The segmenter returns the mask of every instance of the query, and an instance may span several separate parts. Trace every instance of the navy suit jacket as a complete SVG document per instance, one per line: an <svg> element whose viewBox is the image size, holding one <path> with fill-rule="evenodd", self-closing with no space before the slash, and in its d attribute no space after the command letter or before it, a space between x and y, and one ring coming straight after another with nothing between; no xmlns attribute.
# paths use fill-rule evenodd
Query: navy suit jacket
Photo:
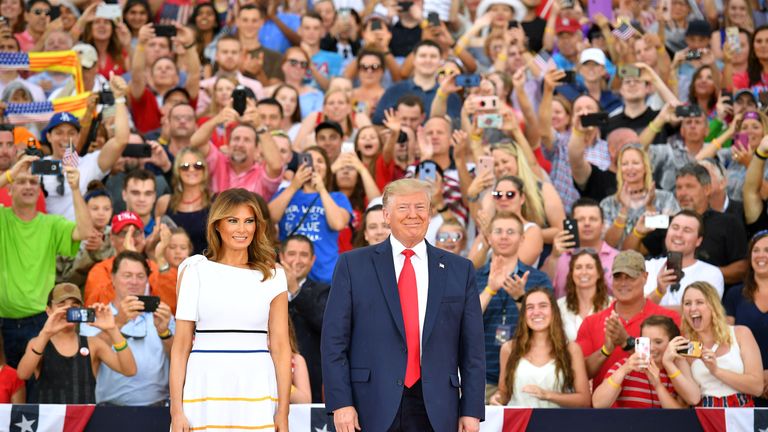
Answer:
<svg viewBox="0 0 768 432"><path fill-rule="evenodd" d="M363 431L385 431L391 426L401 401L407 358L405 334L391 245L389 239L379 244L347 252L340 257L336 266L324 317L321 339L321 351L326 407L329 413L346 406L355 406ZM437 249L427 243L429 281L427 305L422 335L421 376L424 402L431 425L437 431L456 431L459 415L484 419L485 367L482 313L476 287L474 269L470 261L454 254Z"/></svg>

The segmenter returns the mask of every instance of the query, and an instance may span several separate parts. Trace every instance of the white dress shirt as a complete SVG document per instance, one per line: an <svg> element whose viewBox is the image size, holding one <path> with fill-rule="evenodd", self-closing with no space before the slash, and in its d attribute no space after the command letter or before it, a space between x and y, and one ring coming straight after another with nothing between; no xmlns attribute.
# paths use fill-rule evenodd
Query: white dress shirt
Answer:
<svg viewBox="0 0 768 432"><path fill-rule="evenodd" d="M423 329L427 304L429 281L428 261L427 254L426 242L422 240L412 248L415 254L411 258L411 262L413 266L416 278L418 303L419 317L420 346L421 346ZM390 239L392 249L396 280L398 280L404 265L405 257L402 253L406 248L391 234Z"/></svg>

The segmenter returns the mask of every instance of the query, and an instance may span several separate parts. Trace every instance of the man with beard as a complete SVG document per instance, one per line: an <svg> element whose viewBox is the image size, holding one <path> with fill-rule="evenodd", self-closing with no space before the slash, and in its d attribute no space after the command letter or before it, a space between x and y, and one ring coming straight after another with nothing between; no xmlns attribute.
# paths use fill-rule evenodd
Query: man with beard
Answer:
<svg viewBox="0 0 768 432"><path fill-rule="evenodd" d="M213 121L206 122L196 131L191 140L191 147L196 148L205 156L211 174L210 179L212 190L216 193L232 188L243 188L262 196L268 202L282 181L283 164L280 152L266 126L261 125L259 113L255 107L249 107L241 117L233 108L225 108L217 114ZM231 131L228 144L229 156L224 154L210 142L212 133L217 126L236 123Z"/></svg>

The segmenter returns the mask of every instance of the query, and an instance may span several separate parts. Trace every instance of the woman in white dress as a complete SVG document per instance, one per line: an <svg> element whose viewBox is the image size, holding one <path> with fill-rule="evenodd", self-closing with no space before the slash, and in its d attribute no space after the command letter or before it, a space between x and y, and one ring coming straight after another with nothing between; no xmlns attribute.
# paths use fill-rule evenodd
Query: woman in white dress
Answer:
<svg viewBox="0 0 768 432"><path fill-rule="evenodd" d="M608 295L607 285L605 280L604 273L599 257L593 250L584 249L573 254L569 266L569 271L566 281L566 295L557 300L567 340L575 341L579 328L586 317L602 310L609 306L611 299Z"/></svg>
<svg viewBox="0 0 768 432"><path fill-rule="evenodd" d="M267 226L254 195L243 189L230 189L220 194L211 208L207 226L208 249L205 256L196 255L185 260L179 268L178 298L176 335L171 356L170 379L172 432L211 429L239 430L248 429L287 431L291 377L291 353L288 322L287 280L283 270L275 268L275 254L266 235Z"/></svg>
<svg viewBox="0 0 768 432"><path fill-rule="evenodd" d="M521 312L514 339L503 344L500 351L500 372L498 390L490 399L491 404L538 408L579 407L590 407L591 399L584 357L578 344L566 340L557 304L551 292L545 288L534 288L522 297Z"/></svg>

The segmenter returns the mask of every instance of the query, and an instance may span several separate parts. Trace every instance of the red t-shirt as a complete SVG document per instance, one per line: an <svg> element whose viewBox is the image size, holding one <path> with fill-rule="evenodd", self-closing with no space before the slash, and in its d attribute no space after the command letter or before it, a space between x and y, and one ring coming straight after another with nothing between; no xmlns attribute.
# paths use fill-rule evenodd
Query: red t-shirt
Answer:
<svg viewBox="0 0 768 432"><path fill-rule="evenodd" d="M10 196L8 186L0 188L0 205L7 207L12 207L12 197ZM42 213L46 213L46 208L45 197L41 189L38 198L36 205L36 210Z"/></svg>
<svg viewBox="0 0 768 432"><path fill-rule="evenodd" d="M162 114L156 96L148 86L146 86L140 98L136 99L129 93L129 106L137 130L143 134L153 131L161 127L161 120ZM197 105L197 100L194 99L189 102L193 107Z"/></svg>
<svg viewBox="0 0 768 432"><path fill-rule="evenodd" d="M625 377L621 384L622 388L618 397L611 408L661 408L661 404L657 393L655 389L648 379L645 373L636 371L631 371ZM666 389L672 396L676 395L674 387L663 367L660 371L660 380ZM607 371L607 376L611 376L627 361L627 357L616 363Z"/></svg>
<svg viewBox="0 0 768 432"><path fill-rule="evenodd" d="M379 189L383 191L384 187L391 182L405 177L406 171L401 168L395 163L394 159L389 162L390 163L385 162L383 156L379 155L375 162L375 181Z"/></svg>
<svg viewBox="0 0 768 432"><path fill-rule="evenodd" d="M16 370L8 365L4 365L0 370L0 403L6 404L11 402L11 398L19 389L25 385L24 381L18 378Z"/></svg>
<svg viewBox="0 0 768 432"><path fill-rule="evenodd" d="M354 241L352 228L348 225L344 229L339 232L338 243L339 254L349 251L353 249L353 241ZM352 218L351 223L355 233L362 227L362 212L357 209L353 209Z"/></svg>
<svg viewBox="0 0 768 432"><path fill-rule="evenodd" d="M108 80L110 76L110 72L114 72L115 75L122 75L126 73L126 71L123 67L113 60L112 56L107 54L105 62L103 67L100 66L98 69L98 73ZM128 59L128 53L123 49L123 57Z"/></svg>
<svg viewBox="0 0 768 432"><path fill-rule="evenodd" d="M615 300L607 309L587 317L579 328L576 341L580 346L585 357L592 355L603 346L605 337L605 321L611 314L615 307ZM640 327L645 319L653 315L663 315L672 318L676 325L680 326L680 317L677 312L658 305L647 299L645 305L640 312L627 321L621 320L629 336L638 338L641 334ZM600 385L611 367L630 355L617 346L603 364L593 380L594 389Z"/></svg>

